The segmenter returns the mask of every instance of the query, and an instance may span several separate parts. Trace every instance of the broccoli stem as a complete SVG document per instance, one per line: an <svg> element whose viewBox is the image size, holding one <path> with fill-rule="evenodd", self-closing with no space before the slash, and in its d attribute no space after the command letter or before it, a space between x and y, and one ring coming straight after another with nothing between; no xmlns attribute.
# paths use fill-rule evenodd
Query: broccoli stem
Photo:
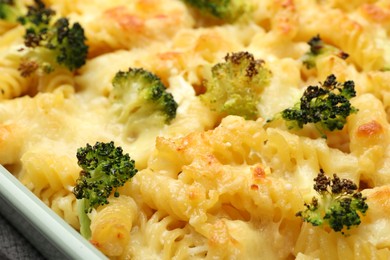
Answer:
<svg viewBox="0 0 390 260"><path fill-rule="evenodd" d="M88 200L84 199L78 199L77 202L77 207L79 216L80 230L81 235L85 238L89 240L91 237L91 231L90 227L91 221L87 213L86 212L89 207L89 205Z"/></svg>

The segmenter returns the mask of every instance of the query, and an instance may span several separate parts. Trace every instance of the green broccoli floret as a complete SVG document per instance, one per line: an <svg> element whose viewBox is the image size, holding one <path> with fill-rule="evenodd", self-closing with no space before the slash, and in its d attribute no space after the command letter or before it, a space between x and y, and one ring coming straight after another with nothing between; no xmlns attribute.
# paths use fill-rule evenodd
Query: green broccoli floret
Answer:
<svg viewBox="0 0 390 260"><path fill-rule="evenodd" d="M85 64L88 52L88 47L85 43L86 39L83 29L79 23L74 23L71 27L67 18L59 18L53 22L54 11L46 7L44 3L39 0L35 0L35 5L29 6L27 14L18 19L26 27L26 32L24 36L24 41L27 51L22 59L19 69L22 76L26 77L38 70L44 73L49 73L55 70L56 66L61 66L73 71Z"/></svg>
<svg viewBox="0 0 390 260"><path fill-rule="evenodd" d="M74 187L73 192L78 201L78 206L80 225L80 232L85 238L89 239L91 235L90 224L90 220L87 214L91 212L93 208L97 208L98 206L108 204L108 197L113 193L115 197L120 196L116 189L122 186L138 172L135 166L135 162L130 158L128 154L123 154L122 147L115 147L114 142L105 143L97 142L94 146L88 144L84 147L78 149L77 154L78 164L82 169Z"/></svg>
<svg viewBox="0 0 390 260"><path fill-rule="evenodd" d="M303 128L303 125L310 123L314 123L321 134L326 139L326 135L322 132L326 130L330 131L343 129L346 122L346 118L352 113L356 113L358 110L352 106L349 100L356 95L353 81L347 81L343 83L337 82L336 77L332 74L319 86L309 86L304 92L298 103L294 105L294 107L285 109L281 112L281 116L286 122L289 129L296 128Z"/></svg>
<svg viewBox="0 0 390 260"><path fill-rule="evenodd" d="M314 180L314 189L320 196L320 198L313 197L313 198L310 204L305 203L306 209L297 213L296 215L302 218L303 221L310 223L314 226L320 226L329 227L335 231L345 234L345 227L348 231L353 226L358 226L361 222L361 215L364 215L368 209L368 206L366 202L366 197L363 197L361 193L357 191L357 185L348 179L341 179L335 174L333 175L333 179L324 175L322 168L319 174Z"/></svg>
<svg viewBox="0 0 390 260"><path fill-rule="evenodd" d="M154 123L157 125L167 124L176 117L176 111L178 106L172 94L166 91L166 88L158 76L148 71L141 68L129 68L129 71L119 71L112 80L113 88L110 94L110 98L114 104L114 110L115 110L120 122L125 122L135 123L141 120L147 120L154 116Z"/></svg>
<svg viewBox="0 0 390 260"><path fill-rule="evenodd" d="M214 111L224 114L241 116L247 119L256 119L259 113L257 107L260 100L260 96L265 86L269 84L271 76L271 72L264 65L264 61L254 59L253 55L247 52L239 52L230 54L225 57L225 62L214 65L211 70L211 78L205 81L206 92L200 96L201 100Z"/></svg>
<svg viewBox="0 0 390 260"><path fill-rule="evenodd" d="M250 8L248 2L244 0L187 0L183 1L196 8L200 11L204 13L212 16L219 19L231 22L235 21L237 19L247 12Z"/></svg>
<svg viewBox="0 0 390 260"><path fill-rule="evenodd" d="M35 0L33 5L27 6L27 10L28 10L26 14L19 17L18 20L21 24L25 26L26 30L25 36L25 43L27 47L35 47L39 46L41 41L45 40L47 36L47 32L50 26L50 22L54 15L55 15L55 11L49 8L46 8L45 4L40 0Z"/></svg>
<svg viewBox="0 0 390 260"><path fill-rule="evenodd" d="M322 41L322 40L319 35L317 35L308 41L308 43L310 47L310 51L304 54L302 58L303 63L306 67L308 69L314 68L316 66L316 62L318 58L322 55L334 55L342 59L347 59L350 55L333 46Z"/></svg>
<svg viewBox="0 0 390 260"><path fill-rule="evenodd" d="M21 2L22 1L14 0L0 0L0 20L4 20L8 22L16 23L18 22L18 18L24 13L24 8L25 8Z"/></svg>

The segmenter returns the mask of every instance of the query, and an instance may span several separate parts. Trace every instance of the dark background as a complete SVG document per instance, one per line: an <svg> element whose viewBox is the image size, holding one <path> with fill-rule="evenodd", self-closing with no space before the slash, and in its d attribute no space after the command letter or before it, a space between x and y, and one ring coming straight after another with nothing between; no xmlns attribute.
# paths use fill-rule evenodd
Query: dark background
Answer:
<svg viewBox="0 0 390 260"><path fill-rule="evenodd" d="M42 260L46 259L24 238L24 237L0 214L0 260L22 260L26 259L31 260Z"/></svg>

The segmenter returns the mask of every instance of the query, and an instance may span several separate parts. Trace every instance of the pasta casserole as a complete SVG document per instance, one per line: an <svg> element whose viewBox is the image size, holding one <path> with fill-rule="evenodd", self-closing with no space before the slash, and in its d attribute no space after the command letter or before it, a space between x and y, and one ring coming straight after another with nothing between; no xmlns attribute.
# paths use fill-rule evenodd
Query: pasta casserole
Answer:
<svg viewBox="0 0 390 260"><path fill-rule="evenodd" d="M113 143L133 160L137 173L122 186L109 191L107 202L88 211L90 242L111 259L390 259L390 0L233 0L227 1L209 0L72 0L0 0L0 162L41 200L75 229L80 230L79 200L75 195L75 187L80 181L80 172L85 174L76 155L82 146ZM154 98L164 102L154 106L147 103ZM329 208L318 214L322 202ZM157 87L151 93L147 88L149 83ZM340 200L333 205L329 198ZM320 195L329 196L323 202Z"/></svg>

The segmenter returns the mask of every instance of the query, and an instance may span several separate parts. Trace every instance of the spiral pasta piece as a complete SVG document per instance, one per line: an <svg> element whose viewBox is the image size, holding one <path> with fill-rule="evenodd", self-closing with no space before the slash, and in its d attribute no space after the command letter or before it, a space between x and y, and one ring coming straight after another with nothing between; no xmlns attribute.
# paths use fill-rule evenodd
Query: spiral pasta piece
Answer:
<svg viewBox="0 0 390 260"><path fill-rule="evenodd" d="M59 155L51 153L45 153L42 151L29 151L24 153L21 159L23 168L20 177L21 182L31 189L43 202L50 206L54 196L57 192L65 190L69 193L71 192L71 187L74 185L79 173L79 167L75 163L75 159L65 155Z"/></svg>
<svg viewBox="0 0 390 260"><path fill-rule="evenodd" d="M63 93L65 97L71 96L75 91L75 82L73 73L66 69L59 68L54 71L46 75L41 75L38 79L36 92L52 92L59 91Z"/></svg>
<svg viewBox="0 0 390 260"><path fill-rule="evenodd" d="M78 216L76 199L73 193L69 193L69 191L67 190L62 190L52 195L52 202L50 208L74 228L78 230L79 230L80 226Z"/></svg>
<svg viewBox="0 0 390 260"><path fill-rule="evenodd" d="M130 233L134 221L137 217L138 213L138 208L134 201L131 197L123 196L119 197L110 199L110 203L106 206L99 208L96 214L92 217L91 224L91 230L92 234L91 238L91 242L104 253L109 256L121 256L131 239Z"/></svg>
<svg viewBox="0 0 390 260"><path fill-rule="evenodd" d="M388 83L390 80L390 72L372 72L367 75L367 80L363 83L365 83L366 89L365 93L370 93L376 96L382 103L387 114L387 118L390 119L390 87Z"/></svg>
<svg viewBox="0 0 390 260"><path fill-rule="evenodd" d="M24 29L22 26L18 26L0 36L0 100L16 98L26 93L29 89L35 82L35 78L26 78L21 75L18 69L21 58L21 53L17 50L22 46L23 40Z"/></svg>
<svg viewBox="0 0 390 260"><path fill-rule="evenodd" d="M30 79L25 78L20 75L20 71L16 68L2 67L0 67L0 100L9 99L10 99L21 96L21 95L26 93L26 92L29 88L31 83Z"/></svg>
<svg viewBox="0 0 390 260"><path fill-rule="evenodd" d="M386 174L377 174L378 169L385 165L388 160L389 138L389 124L387 120L387 116L383 108L383 104L371 94L364 94L355 99L352 103L360 110L357 114L350 117L348 121L348 126L350 134L350 151L359 157L359 162L361 165L361 169L362 179L370 184L376 186L388 181L389 179L388 173Z"/></svg>
<svg viewBox="0 0 390 260"><path fill-rule="evenodd" d="M206 238L195 232L193 228L187 223L176 219L172 216L168 215L162 211L155 211L149 218L144 214L140 214L135 226L131 232L132 240L129 244L125 252L119 259L133 259L138 260L148 258L154 258L167 260L172 259L203 259L208 253L208 247Z"/></svg>

